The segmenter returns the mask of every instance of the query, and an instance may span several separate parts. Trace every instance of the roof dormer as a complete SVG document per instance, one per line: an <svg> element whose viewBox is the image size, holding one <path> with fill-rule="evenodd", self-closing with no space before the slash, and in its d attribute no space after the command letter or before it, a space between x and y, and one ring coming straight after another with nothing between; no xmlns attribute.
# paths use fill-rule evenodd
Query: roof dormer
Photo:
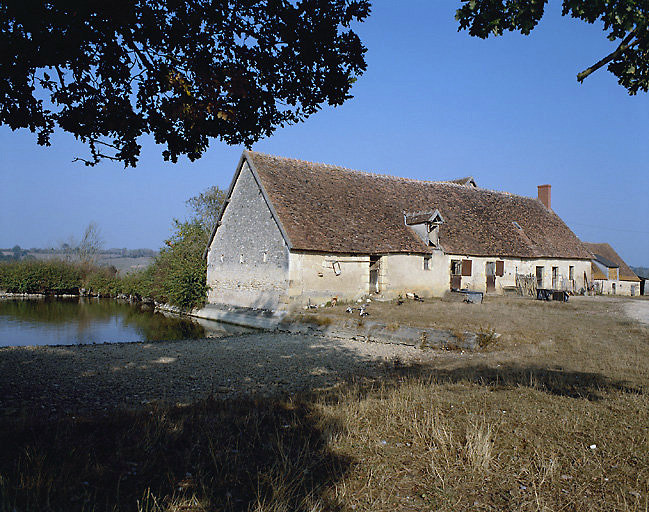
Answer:
<svg viewBox="0 0 649 512"><path fill-rule="evenodd" d="M406 225L413 229L426 245L435 248L441 249L439 241L439 226L444 223L444 219L438 210L430 211L404 212L404 221Z"/></svg>

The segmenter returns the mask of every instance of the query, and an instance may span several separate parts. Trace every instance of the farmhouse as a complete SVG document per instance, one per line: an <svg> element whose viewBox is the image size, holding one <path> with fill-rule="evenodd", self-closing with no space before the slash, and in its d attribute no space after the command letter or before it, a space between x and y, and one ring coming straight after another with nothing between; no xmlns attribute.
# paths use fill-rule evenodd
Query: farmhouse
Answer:
<svg viewBox="0 0 649 512"><path fill-rule="evenodd" d="M383 298L392 298L411 292L423 296L440 296L453 289L465 289L497 294L515 286L517 275L531 276L540 288L579 290L588 286L591 276L591 254L550 207L550 185L539 186L539 199L478 188L473 177L449 182L415 180L351 170L339 167L245 151L240 160L207 251L208 302L274 310L331 300L353 300L369 294Z"/></svg>
<svg viewBox="0 0 649 512"><path fill-rule="evenodd" d="M640 288L641 280L622 259L608 243L584 243L594 256L591 266L591 270L592 278L596 292L604 294L636 296L641 293Z"/></svg>

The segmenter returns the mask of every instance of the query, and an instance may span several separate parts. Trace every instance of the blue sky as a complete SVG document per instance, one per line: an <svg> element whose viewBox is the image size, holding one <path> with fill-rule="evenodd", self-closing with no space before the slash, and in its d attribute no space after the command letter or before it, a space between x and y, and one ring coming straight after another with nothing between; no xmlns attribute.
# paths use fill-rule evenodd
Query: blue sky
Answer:
<svg viewBox="0 0 649 512"><path fill-rule="evenodd" d="M579 86L575 75L611 51L614 45L606 40L600 26L560 17L560 2L552 1L540 26L527 37L515 33L483 41L458 31L454 16L459 0L393 2L378 0L368 21L356 27L368 49L368 70L353 88L354 99L337 108L327 107L301 125L284 128L254 146L254 150L413 178L444 179L473 175L481 187L535 196L538 184L551 183L553 208L583 241L609 242L629 264L649 266L649 95L629 96L606 70L600 70ZM0 129L0 247L40 247L56 245L72 236L79 237L90 220L98 223L107 247L158 248L171 232L171 219L187 216L185 200L213 184L227 189L242 149L216 142L199 162L165 163L160 156L161 149L145 139L142 159L135 170L108 161L92 169L72 161L74 156L85 156L85 149L67 135L57 134L52 148L37 147L32 133Z"/></svg>

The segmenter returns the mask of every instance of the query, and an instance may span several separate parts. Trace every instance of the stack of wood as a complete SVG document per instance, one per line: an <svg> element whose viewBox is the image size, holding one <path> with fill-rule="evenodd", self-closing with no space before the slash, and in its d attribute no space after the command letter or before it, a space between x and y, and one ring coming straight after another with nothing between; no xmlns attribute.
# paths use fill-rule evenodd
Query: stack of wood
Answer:
<svg viewBox="0 0 649 512"><path fill-rule="evenodd" d="M516 289L518 294L522 296L529 296L536 297L537 293L536 280L534 276L530 274L531 275L516 274Z"/></svg>

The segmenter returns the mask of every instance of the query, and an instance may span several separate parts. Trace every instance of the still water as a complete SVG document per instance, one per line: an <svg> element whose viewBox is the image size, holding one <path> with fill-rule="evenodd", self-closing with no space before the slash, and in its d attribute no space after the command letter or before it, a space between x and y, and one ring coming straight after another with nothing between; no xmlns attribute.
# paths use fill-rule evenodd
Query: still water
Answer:
<svg viewBox="0 0 649 512"><path fill-rule="evenodd" d="M164 314L143 307L108 299L95 299L81 298L63 299L47 298L31 300L0 300L0 346L55 345L68 345L119 342L154 341L222 337L249 332L247 329L218 322Z"/></svg>

